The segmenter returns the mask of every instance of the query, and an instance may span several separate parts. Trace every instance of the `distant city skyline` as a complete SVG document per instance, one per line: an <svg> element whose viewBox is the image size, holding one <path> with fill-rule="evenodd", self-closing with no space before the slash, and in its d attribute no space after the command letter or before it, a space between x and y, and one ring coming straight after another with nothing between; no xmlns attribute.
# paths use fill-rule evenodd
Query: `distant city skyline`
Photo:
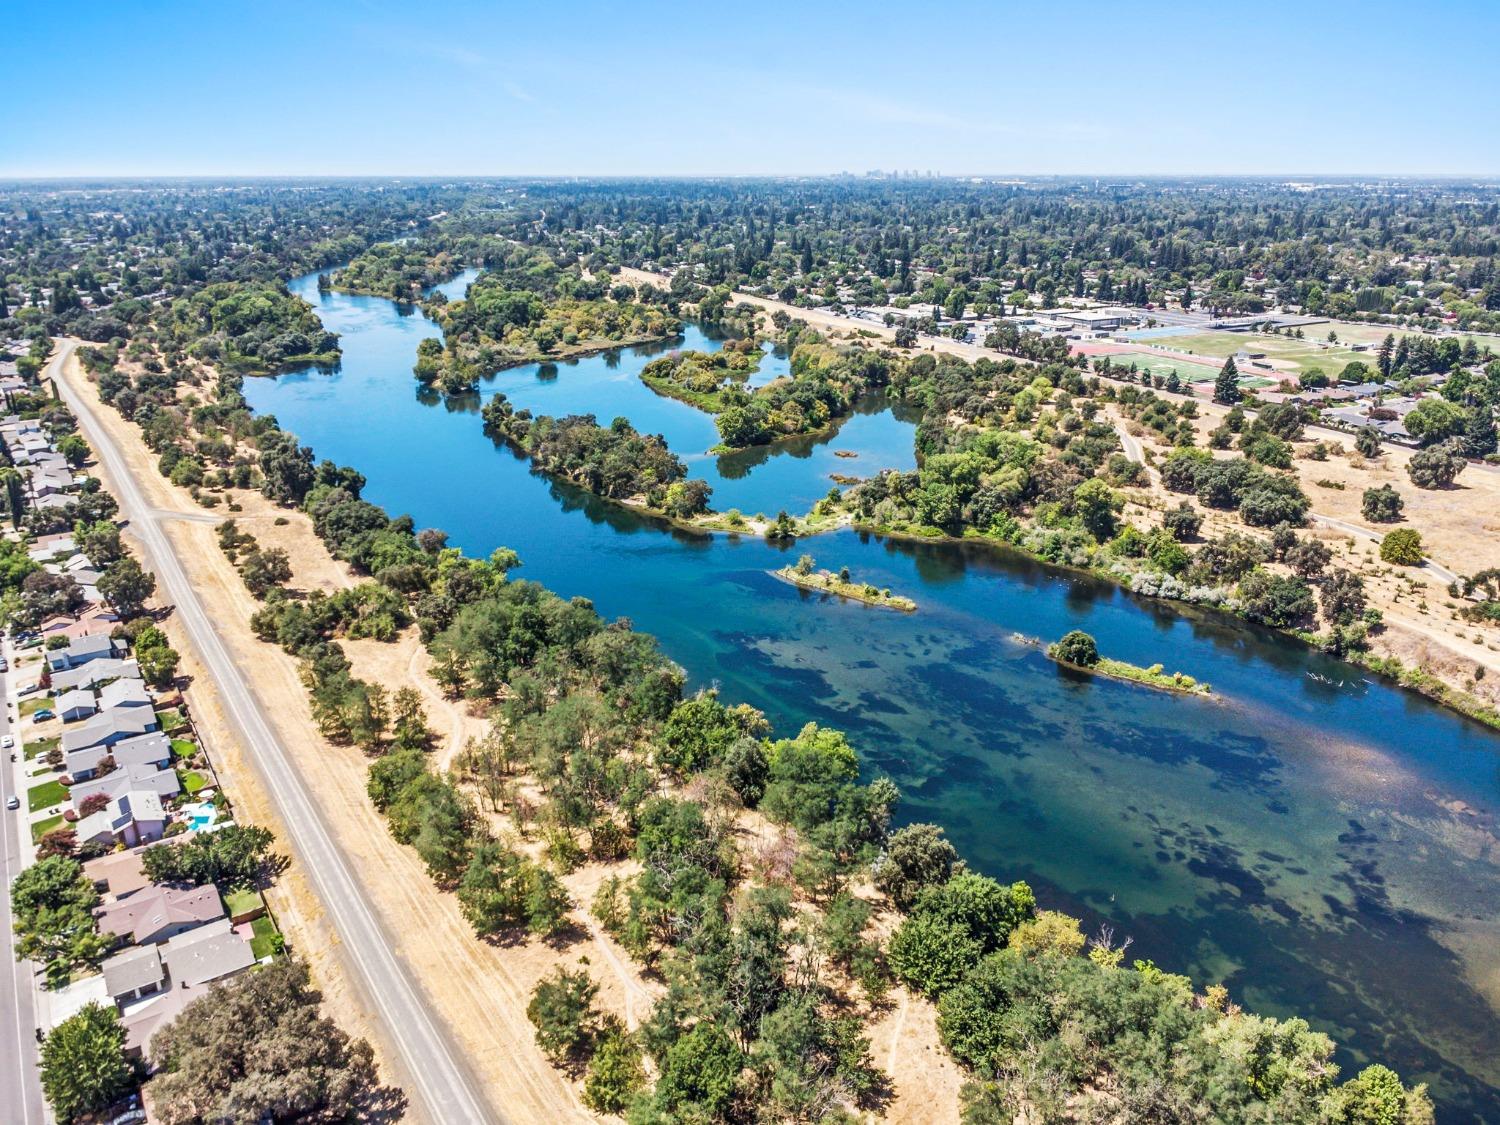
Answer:
<svg viewBox="0 0 1500 1125"><path fill-rule="evenodd" d="M248 9L166 1L130 6L94 2L23 6L7 17L8 95L0 112L0 178L203 176L705 176L862 174L875 169L970 175L1493 177L1500 174L1500 89L1484 80L1500 30L1500 5L1480 0L1441 0L1418 9L1381 0L1293 5L1283 1L1214 8L1162 0L1137 8L1084 0L1065 9L962 1L931 12L879 2L841 11L769 1L748 9L580 2L542 8L456 2L422 11L386 0L309 6L277 0Z"/></svg>

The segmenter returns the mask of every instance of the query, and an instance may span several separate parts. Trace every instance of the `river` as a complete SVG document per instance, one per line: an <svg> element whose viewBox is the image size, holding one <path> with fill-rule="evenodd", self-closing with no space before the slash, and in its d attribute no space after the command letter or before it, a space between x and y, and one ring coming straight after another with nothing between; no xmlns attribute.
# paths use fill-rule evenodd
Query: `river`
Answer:
<svg viewBox="0 0 1500 1125"><path fill-rule="evenodd" d="M411 372L418 340L438 332L421 314L378 298L318 292L314 275L291 283L342 339L342 366L247 381L246 398L325 456L365 473L368 499L449 533L451 543L479 556L503 544L519 551L525 575L656 635L693 681L764 710L783 733L812 720L846 729L872 771L888 773L902 789L901 819L939 822L972 866L999 877L1028 879L1041 901L1132 939L1129 954L1228 988L1236 1001L1265 1015L1300 1015L1337 1038L1345 1068L1377 1058L1432 1086L1441 1121L1500 1121L1500 736L1276 634L1230 618L1137 597L1115 586L988 546L894 542L848 530L779 548L754 538L689 535L546 479L483 434L477 408L496 391L537 412L628 416L640 430L660 433L714 489L714 508L802 512L830 487L829 475L912 467L914 420L873 399L837 433L770 450L714 458L711 418L647 389L635 376L660 346L510 370L486 380L477 394L449 401L422 394ZM1158 661L1212 683L1220 699L1206 702L1065 672L1012 634L1054 638L1074 627L1094 633L1104 654L1147 666ZM809 595L767 574L801 553L918 601L911 616ZM680 347L716 348L713 335L690 324ZM441 288L460 298L472 272ZM773 353L762 364L766 377L786 364Z"/></svg>

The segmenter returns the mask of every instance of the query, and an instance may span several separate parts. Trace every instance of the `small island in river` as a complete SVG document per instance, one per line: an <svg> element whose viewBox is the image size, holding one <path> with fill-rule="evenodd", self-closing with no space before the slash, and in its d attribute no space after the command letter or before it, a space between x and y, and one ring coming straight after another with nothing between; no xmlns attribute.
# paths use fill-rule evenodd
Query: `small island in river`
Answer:
<svg viewBox="0 0 1500 1125"><path fill-rule="evenodd" d="M815 569L815 561L811 555L802 555L795 566L789 566L770 572L776 577L803 589L827 593L872 605L907 612L914 612L918 606L912 599L894 594L889 590L852 580L846 567L837 573Z"/></svg>
<svg viewBox="0 0 1500 1125"><path fill-rule="evenodd" d="M1137 683L1160 690L1177 693L1207 696L1212 694L1210 686L1181 672L1165 673L1161 664L1145 668L1122 661L1101 657L1094 638L1086 632L1073 630L1045 649L1049 658L1070 667L1111 678Z"/></svg>

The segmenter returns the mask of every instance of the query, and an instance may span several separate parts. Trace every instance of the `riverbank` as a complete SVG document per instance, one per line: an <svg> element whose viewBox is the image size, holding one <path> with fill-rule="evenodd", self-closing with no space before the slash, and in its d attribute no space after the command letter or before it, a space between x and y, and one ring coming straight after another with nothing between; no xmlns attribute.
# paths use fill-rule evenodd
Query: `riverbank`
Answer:
<svg viewBox="0 0 1500 1125"><path fill-rule="evenodd" d="M804 590L824 593L874 606L910 613L916 611L917 603L911 599L868 584L851 581L829 571L802 571L793 565L769 572L779 579Z"/></svg>

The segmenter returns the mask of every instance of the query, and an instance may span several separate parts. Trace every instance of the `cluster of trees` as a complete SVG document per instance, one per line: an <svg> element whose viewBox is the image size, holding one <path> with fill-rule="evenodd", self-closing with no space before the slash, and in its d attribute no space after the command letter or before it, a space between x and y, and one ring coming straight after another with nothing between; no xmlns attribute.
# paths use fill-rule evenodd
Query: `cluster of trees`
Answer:
<svg viewBox="0 0 1500 1125"><path fill-rule="evenodd" d="M503 394L496 394L482 411L486 432L523 450L541 471L568 480L600 496L620 501L643 496L649 507L665 511L677 518L688 518L708 510L711 489L704 481L687 479L685 463L668 449L665 439L659 435L642 435L623 417L614 419L608 428L600 426L593 415L533 416L529 410L517 411Z"/></svg>
<svg viewBox="0 0 1500 1125"><path fill-rule="evenodd" d="M837 348L798 326L789 326L788 337L792 345L790 378L779 379L748 392L734 387L721 393L722 407L715 420L723 445L731 449L767 444L780 438L815 432L848 415L861 396L890 382L891 360L881 353L863 347Z"/></svg>
<svg viewBox="0 0 1500 1125"><path fill-rule="evenodd" d="M1500 323L1500 288L1494 263L1500 240L1493 197L1474 207L1449 185L1419 185L1409 198L1362 185L1342 185L1313 201L1279 183L1108 184L1076 181L1015 185L901 178L858 182L765 182L731 193L707 183L551 184L530 188L503 227L518 238L545 241L556 253L690 274L701 284L731 286L803 305L933 303L949 317L1035 303L1048 308L1064 297L1206 307L1223 313L1260 311L1276 301L1299 303L1313 313L1355 317L1393 314L1412 323L1434 323L1442 305L1474 329ZM1406 265L1407 254L1433 254L1420 265ZM1406 282L1422 283L1421 294L1407 296Z"/></svg>
<svg viewBox="0 0 1500 1125"><path fill-rule="evenodd" d="M747 396L735 396L727 392L743 389L740 385L759 364L763 354L759 345L753 338L728 340L720 350L710 353L695 351L674 351L647 364L639 375L642 381L657 392L689 403L711 413L718 413L732 402Z"/></svg>
<svg viewBox="0 0 1500 1125"><path fill-rule="evenodd" d="M231 824L211 833L198 833L182 844L160 844L147 848L142 855L143 870L152 883L177 883L197 886L212 883L228 888L255 885L264 875L275 834L263 827Z"/></svg>
<svg viewBox="0 0 1500 1125"><path fill-rule="evenodd" d="M437 295L424 305L444 331L443 343L423 342L415 374L424 384L436 385L449 394L471 390L481 376L509 366L569 354L668 338L681 333L681 322L654 291L639 293L629 285L611 284L607 275L586 276L576 264L564 265L541 249L493 240L484 256L485 271L472 283L464 300L449 302Z"/></svg>
<svg viewBox="0 0 1500 1125"><path fill-rule="evenodd" d="M331 275L320 275L319 287L390 298L402 302L413 302L426 290L452 278L463 268L463 263L448 250L421 243L379 243L369 247Z"/></svg>
<svg viewBox="0 0 1500 1125"><path fill-rule="evenodd" d="M226 283L211 284L175 301L158 325L166 343L223 370L244 373L273 373L301 363L334 364L341 355L336 335L325 330L311 306L276 283L238 284Z"/></svg>
<svg viewBox="0 0 1500 1125"><path fill-rule="evenodd" d="M1162 463L1161 474L1163 484L1172 491L1193 494L1207 507L1237 511L1246 524L1257 527L1270 527L1283 523L1298 525L1304 522L1312 503L1293 478L1275 475L1247 457L1216 459L1207 451L1191 448L1178 448Z"/></svg>

